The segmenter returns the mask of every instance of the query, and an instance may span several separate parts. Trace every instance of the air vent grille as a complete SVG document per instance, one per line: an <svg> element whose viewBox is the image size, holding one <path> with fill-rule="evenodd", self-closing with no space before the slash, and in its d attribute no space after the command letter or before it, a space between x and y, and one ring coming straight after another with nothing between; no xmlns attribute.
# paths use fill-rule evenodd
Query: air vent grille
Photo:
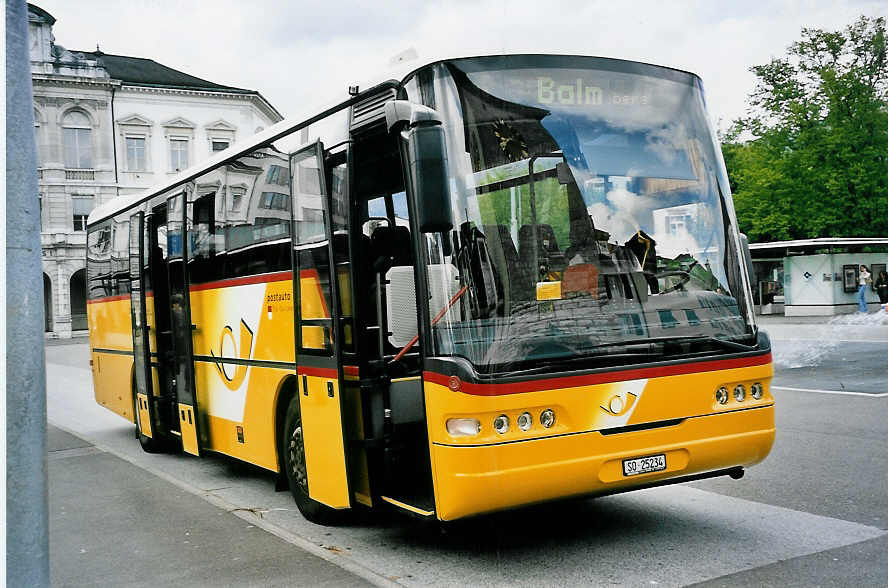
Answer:
<svg viewBox="0 0 888 588"><path fill-rule="evenodd" d="M384 104L389 101L395 99L396 93L395 88L391 88L377 94L372 95L357 103L352 107L350 129L355 130L374 125L379 122L384 120L385 115L384 110Z"/></svg>

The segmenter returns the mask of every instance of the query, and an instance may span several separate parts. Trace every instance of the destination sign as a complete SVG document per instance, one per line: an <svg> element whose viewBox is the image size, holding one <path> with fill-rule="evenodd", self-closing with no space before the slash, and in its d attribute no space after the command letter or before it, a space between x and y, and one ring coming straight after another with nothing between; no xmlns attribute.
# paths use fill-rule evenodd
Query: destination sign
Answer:
<svg viewBox="0 0 888 588"><path fill-rule="evenodd" d="M651 97L648 93L622 92L609 89L607 91L580 78L566 82L540 75L537 79L537 100L540 104L549 105L555 104L573 106L625 105L629 106L638 105L645 106L651 104Z"/></svg>

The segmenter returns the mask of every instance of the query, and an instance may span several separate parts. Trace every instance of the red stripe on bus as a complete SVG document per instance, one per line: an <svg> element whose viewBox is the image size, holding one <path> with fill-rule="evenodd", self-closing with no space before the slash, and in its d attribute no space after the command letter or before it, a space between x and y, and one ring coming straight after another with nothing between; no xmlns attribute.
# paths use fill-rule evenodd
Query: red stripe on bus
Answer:
<svg viewBox="0 0 888 588"><path fill-rule="evenodd" d="M328 368L321 368L305 366L297 366L297 374L302 375L320 377L331 379L338 379L338 372L336 369Z"/></svg>
<svg viewBox="0 0 888 588"><path fill-rule="evenodd" d="M213 289L232 287L236 286L254 284L274 282L292 279L292 271L282 271L273 273L237 278L224 279L197 285L189 287L191 292Z"/></svg>
<svg viewBox="0 0 888 588"><path fill-rule="evenodd" d="M738 358L687 363L656 367L632 369L558 378L552 378L510 383L492 384L484 384L461 382L460 391L472 395L493 396L558 389L651 378L756 366L770 364L772 360L771 352L750 358ZM425 371L423 375L425 380L447 387L451 377L434 372Z"/></svg>
<svg viewBox="0 0 888 588"><path fill-rule="evenodd" d="M103 302L109 302L123 300L130 300L130 294L124 294L122 295L108 296L106 297L91 299L87 301L87 304L93 304Z"/></svg>
<svg viewBox="0 0 888 588"><path fill-rule="evenodd" d="M342 367L345 375L355 376L359 376L359 366L354 366L346 365Z"/></svg>

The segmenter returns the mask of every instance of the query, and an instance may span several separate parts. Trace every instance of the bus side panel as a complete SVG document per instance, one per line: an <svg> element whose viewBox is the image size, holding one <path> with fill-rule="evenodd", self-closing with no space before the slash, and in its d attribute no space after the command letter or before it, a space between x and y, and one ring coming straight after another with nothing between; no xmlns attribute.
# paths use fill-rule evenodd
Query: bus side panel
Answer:
<svg viewBox="0 0 888 588"><path fill-rule="evenodd" d="M343 465L345 450L342 429L342 419L339 396L340 390L338 379L320 375L303 375L302 379L307 385L307 393L301 382L299 395L305 450L305 455L309 494L312 499L334 508L350 508L348 483L346 469Z"/></svg>
<svg viewBox="0 0 888 588"><path fill-rule="evenodd" d="M453 391L427 378L424 382L437 515L443 520L574 495L605 493L668 478L738 466L750 466L767 457L774 440L774 401L769 389L773 368L769 363L736 368L560 388L557 379L540 381L541 390L495 396L474 395ZM622 459L665 453L667 470L626 477L622 473ZM731 390L739 382L748 388L755 381L765 385L764 397L719 405L715 399L715 390L723 384ZM447 418L479 418L482 430L475 436L453 437L445 429ZM509 416L510 428L505 434L495 433L492 422L500 413ZM516 425L519 414L529 411L534 419L529 431L520 431ZM540 413L548 408L556 412L555 424L547 430L540 423ZM631 426L669 421L666 425L633 431Z"/></svg>
<svg viewBox="0 0 888 588"><path fill-rule="evenodd" d="M245 461L272 471L278 471L278 461L274 423L274 409L282 382L289 376L296 376L295 370L250 366L246 389L244 412L241 420L234 420L206 411L203 416L210 443L205 448ZM199 392L198 405L203 412L207 406L219 407L220 397L212 393L214 381L219 378L216 365L211 362L195 361L195 386Z"/></svg>
<svg viewBox="0 0 888 588"><path fill-rule="evenodd" d="M278 362L291 365L295 358L292 289L292 275L289 271L238 280L229 280L193 287L190 295L192 320L194 324L193 341L195 387L204 435L203 446L274 471L278 469L275 433L275 408L281 384L287 377L296 375L295 369L258 364L254 362ZM224 358L237 359L239 363L225 362Z"/></svg>
<svg viewBox="0 0 888 588"><path fill-rule="evenodd" d="M90 300L87 308L89 329L94 390L95 402L134 423L132 388L133 355L131 318L129 296Z"/></svg>

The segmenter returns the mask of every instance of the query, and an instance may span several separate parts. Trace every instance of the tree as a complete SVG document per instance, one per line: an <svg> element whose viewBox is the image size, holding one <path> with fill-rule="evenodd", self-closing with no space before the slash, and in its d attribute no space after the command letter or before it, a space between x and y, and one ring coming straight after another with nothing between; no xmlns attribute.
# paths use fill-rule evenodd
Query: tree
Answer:
<svg viewBox="0 0 888 588"><path fill-rule="evenodd" d="M886 54L885 19L861 17L843 30L834 32L804 28L801 39L788 48L787 56L751 68L758 82L749 98L747 115L731 124L723 148L741 229L755 242L796 238L888 236L888 58ZM743 142L739 137L752 137Z"/></svg>

